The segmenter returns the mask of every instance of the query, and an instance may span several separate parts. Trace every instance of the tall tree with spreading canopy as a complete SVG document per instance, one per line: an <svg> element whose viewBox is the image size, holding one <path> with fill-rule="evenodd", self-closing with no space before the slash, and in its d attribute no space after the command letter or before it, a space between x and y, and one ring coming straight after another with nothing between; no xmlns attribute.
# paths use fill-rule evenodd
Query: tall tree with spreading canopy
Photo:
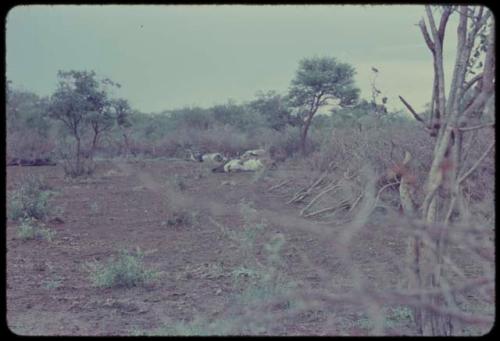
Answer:
<svg viewBox="0 0 500 341"><path fill-rule="evenodd" d="M298 110L298 114L302 121L300 143L302 154L306 154L306 143L308 131L314 116L322 106L329 104L336 104L343 107L355 104L359 96L359 89L354 86L354 81L355 69L350 65L346 63L340 63L335 58L329 57L314 57L301 60L295 77L292 81L289 91L289 96L291 105Z"/></svg>
<svg viewBox="0 0 500 341"><path fill-rule="evenodd" d="M463 146L465 139L474 139L470 132L494 127L494 117L486 117L485 110L494 100L495 78L495 37L494 20L490 11L482 6L425 6L427 21L423 18L418 24L427 46L433 57L434 80L429 118L425 119L414 110L407 100L400 96L401 101L428 132L434 144L432 163L427 176L423 200L420 205L415 206L416 211L406 213L422 218L430 229L438 222L448 226L452 219L459 220L462 214L463 186L467 179L484 159L494 148L494 141L484 148L484 153L466 169L467 161ZM424 245L420 239L416 237L412 249L415 266L413 285L421 290L443 288L442 275L444 244L442 234L435 240L434 248ZM449 316L418 308L416 312L416 320L421 333L425 335L450 335L453 330L453 322ZM445 72L443 56L443 47L446 29L452 15L458 15L456 57L448 93L445 90ZM444 307L448 302L441 296L437 295L431 298L433 306Z"/></svg>

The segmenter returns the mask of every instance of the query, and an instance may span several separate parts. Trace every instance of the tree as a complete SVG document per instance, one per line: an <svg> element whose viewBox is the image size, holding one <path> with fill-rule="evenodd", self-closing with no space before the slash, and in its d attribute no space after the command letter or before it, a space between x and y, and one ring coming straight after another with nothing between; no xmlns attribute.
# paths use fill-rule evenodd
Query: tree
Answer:
<svg viewBox="0 0 500 341"><path fill-rule="evenodd" d="M47 116L48 98L39 96L32 92L12 87L12 83L7 80L6 93L6 115L7 153L10 157L35 158L40 158L47 157L52 151L54 147L52 136L50 120Z"/></svg>
<svg viewBox="0 0 500 341"><path fill-rule="evenodd" d="M275 91L268 91L267 93L263 92L257 92L257 98L248 104L251 110L260 114L265 118L267 126L278 131L283 130L288 125L294 126L298 124L297 120L293 117L286 99Z"/></svg>
<svg viewBox="0 0 500 341"><path fill-rule="evenodd" d="M210 110L199 107L186 107L179 109L175 109L170 112L170 116L172 120L173 124L172 128L189 127L196 129L205 130L209 128L213 123Z"/></svg>
<svg viewBox="0 0 500 341"><path fill-rule="evenodd" d="M87 115L86 121L88 122L92 129L93 134L90 155L92 159L99 141L100 136L104 133L110 130L120 118L121 124L126 124L126 116L130 109L127 102L124 100L113 100L108 98L108 94L106 86L120 86L105 78L102 82L102 88L88 95L88 99L91 103L90 110Z"/></svg>
<svg viewBox="0 0 500 341"><path fill-rule="evenodd" d="M29 129L35 130L39 135L46 137L50 126L46 114L48 103L47 98L43 98L31 92L18 89L12 87L11 81L7 81L6 94L6 114L7 132L10 133L22 130Z"/></svg>
<svg viewBox="0 0 500 341"><path fill-rule="evenodd" d="M244 104L238 105L235 101L230 99L227 103L213 106L210 110L213 116L214 120L224 124L230 125L247 132L255 128L263 125L263 119L259 113L249 113L247 108Z"/></svg>
<svg viewBox="0 0 500 341"><path fill-rule="evenodd" d="M484 112L494 99L495 77L495 39L494 20L489 10L481 6L447 6L437 7L425 6L427 22L423 19L418 23L424 39L433 57L434 79L429 119L425 119L415 111L409 103L400 95L401 100L407 108L429 133L434 145L432 162L427 176L423 199L418 212L407 212L421 218L428 224L428 228L437 222L444 223L446 227L454 215L460 217L460 209L458 204L461 200L463 184L494 147L494 140L486 147L481 157L473 162L469 169L465 169L466 159L463 150L463 142L469 132L494 127L493 117L484 122ZM414 239L415 278L411 282L420 289L429 289L434 290L442 286L442 272L444 241L440 235L435 242L434 251L428 246L424 247L418 237ZM454 14L458 15L456 58L448 94L445 91L445 78L443 58L443 46L448 19ZM453 325L450 318L417 308L415 315L421 333L425 335L451 335ZM442 296L435 295L431 300L432 305L440 307L447 306ZM435 14L438 10L439 23L435 19Z"/></svg>
<svg viewBox="0 0 500 341"><path fill-rule="evenodd" d="M121 132L124 141L125 149L124 154L127 159L131 151L130 144L130 128L132 127L132 123L130 117L132 110L127 100L123 99L111 99L111 105L114 110L115 115L117 124Z"/></svg>
<svg viewBox="0 0 500 341"><path fill-rule="evenodd" d="M67 131L75 140L76 144L75 153L75 164L71 174L76 176L84 173L82 161L82 138L90 133L92 135L91 140L91 144L87 151L87 156L91 161L100 135L105 131L110 129L115 122L116 116L113 112L112 103L109 98L109 87L114 86L119 87L119 85L108 79L97 80L95 72L81 71L58 71L59 82L58 87L51 98L49 108L49 117L62 122Z"/></svg>
<svg viewBox="0 0 500 341"><path fill-rule="evenodd" d="M292 106L296 108L303 123L301 131L300 145L303 154L306 154L306 144L307 134L311 123L314 116L321 107L328 104L336 104L342 107L348 106L354 104L358 99L360 90L355 87L353 78L355 74L354 68L348 64L344 63L339 63L335 58L327 57L315 57L301 60L295 77L292 81L289 91L289 95Z"/></svg>

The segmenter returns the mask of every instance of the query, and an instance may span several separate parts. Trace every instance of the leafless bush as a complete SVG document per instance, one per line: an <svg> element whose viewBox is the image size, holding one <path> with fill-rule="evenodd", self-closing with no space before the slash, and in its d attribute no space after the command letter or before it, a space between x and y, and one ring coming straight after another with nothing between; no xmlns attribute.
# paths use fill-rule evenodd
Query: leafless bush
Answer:
<svg viewBox="0 0 500 341"><path fill-rule="evenodd" d="M411 171L414 182L414 187L418 189L423 186L431 159L432 147L425 135L425 133L411 124L394 123L381 126L374 125L373 127L365 128L361 131L356 127L346 127L333 129L329 138L324 138L318 150L310 154L307 158L296 160L295 164L300 168L315 171L323 172L328 170L338 174L348 173L360 169L368 164L373 168L374 176L378 179L377 190L398 180L396 174L402 163L405 150L410 152L413 157ZM395 190L397 186L387 188L381 195L386 196ZM392 199L397 199L397 194ZM417 196L422 194L417 192Z"/></svg>
<svg viewBox="0 0 500 341"><path fill-rule="evenodd" d="M256 132L255 137L256 140L261 141L262 145L266 147L269 150L278 150L282 152L284 158L290 158L300 150L300 130L295 127L287 126L286 128L280 131L269 129L261 129Z"/></svg>
<svg viewBox="0 0 500 341"><path fill-rule="evenodd" d="M318 334L337 335L418 335L415 310L419 309L449 319L452 324L453 335L480 335L488 332L494 322L494 253L493 232L483 218L445 224L428 224L423 221L403 216L382 197L373 168L367 162L363 167L344 174L333 171L325 171L298 191L286 191L286 186L275 186L272 190L282 189L285 200L298 207L297 214L312 221L308 224L289 217L279 219L281 223L287 222L287 228L299 224L329 246L330 261L336 262L336 269L345 269L340 279L338 271L332 272L331 265L315 263L306 253L296 254L295 266L309 269L322 285L312 288L301 284L283 296L274 296L243 312L240 323L260 325L265 335L281 333L275 326L290 320L294 321L307 312L318 311L330 317L325 320ZM434 253L440 253L444 262L444 270L439 289L422 282L418 290L409 285L410 277L416 270L412 253L406 251L412 244L408 242L417 236L422 244ZM328 205L334 207L333 212L340 209L348 213L315 223L319 215L311 212L320 212L322 208L329 209ZM425 273L431 273L437 269L432 259L421 259ZM287 172L289 184L301 181L298 168L293 172ZM446 306L439 306L433 303L433 297L441 297L447 302ZM273 309L281 302L293 302L291 308ZM355 317L347 318L347 312L357 311ZM344 200L348 202L344 208L335 203ZM475 208L489 203L477 202ZM273 223L276 219L263 215ZM377 209L382 206L386 208L382 213Z"/></svg>

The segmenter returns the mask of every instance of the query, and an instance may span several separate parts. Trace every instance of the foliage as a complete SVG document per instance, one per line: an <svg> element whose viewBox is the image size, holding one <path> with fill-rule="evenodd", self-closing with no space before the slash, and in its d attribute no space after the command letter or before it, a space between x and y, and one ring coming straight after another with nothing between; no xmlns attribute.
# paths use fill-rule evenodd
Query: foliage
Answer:
<svg viewBox="0 0 500 341"><path fill-rule="evenodd" d="M18 188L8 195L7 210L9 219L16 220L27 218L33 218L41 220L47 217L50 212L48 205L48 199L50 198L51 192L47 190L46 186L41 178L32 175L28 175L23 178L18 186Z"/></svg>
<svg viewBox="0 0 500 341"><path fill-rule="evenodd" d="M335 58L329 57L315 57L301 60L295 77L292 81L290 89L290 94L291 104L295 107L317 108L328 103L328 101L335 100L341 106L353 105L357 101L359 94L359 90L354 85L354 79L355 71L353 67L346 63L339 63Z"/></svg>
<svg viewBox="0 0 500 341"><path fill-rule="evenodd" d="M130 252L126 250L122 250L117 258L111 257L105 265L98 262L91 262L86 264L88 270L90 274L91 280L94 286L107 288L112 287L132 287L149 283L159 277L159 273L153 270L145 269L143 262L144 253L138 249L134 252Z"/></svg>
<svg viewBox="0 0 500 341"><path fill-rule="evenodd" d="M350 125L357 122L364 117L369 116L374 110L374 104L367 101L363 99L358 103L352 107L337 109L332 109L332 117L334 120L336 126L343 125Z"/></svg>
<svg viewBox="0 0 500 341"><path fill-rule="evenodd" d="M46 98L40 97L34 93L19 89L13 88L10 82L8 80L6 90L6 116L7 130L9 133L21 130L31 130L46 137L49 129L50 124L46 116L46 113L48 105L48 99Z"/></svg>
<svg viewBox="0 0 500 341"><path fill-rule="evenodd" d="M46 157L54 150L54 144L51 135L52 130L51 123L47 116L48 99L37 95L31 92L13 87L9 80L6 89L6 113L7 155L20 158L39 158Z"/></svg>
<svg viewBox="0 0 500 341"><path fill-rule="evenodd" d="M209 128L213 125L213 120L212 115L209 109L205 109L198 107L186 107L170 111L170 119L172 123L172 128L190 127L196 129L203 129L205 130Z"/></svg>
<svg viewBox="0 0 500 341"><path fill-rule="evenodd" d="M58 87L51 98L49 108L49 117L60 122L70 136L75 139L74 164L69 175L77 176L85 173L82 163L82 158L92 158L100 137L105 131L109 131L118 119L121 124L125 124L127 112L129 108L125 100L118 101L110 99L110 87L120 87L120 85L108 79L98 80L94 71L58 71L59 82ZM85 155L83 151L82 143L84 139L88 139L88 144L85 149Z"/></svg>
<svg viewBox="0 0 500 341"><path fill-rule="evenodd" d="M248 131L256 129L256 128L265 126L265 119L259 112L253 111L248 108L244 105L239 105L230 99L227 103L214 106L210 109L214 119L215 120L224 125L231 125L242 131Z"/></svg>
<svg viewBox="0 0 500 341"><path fill-rule="evenodd" d="M413 319L413 315L412 311L409 307L405 306L397 306L393 308L386 308L382 309L383 319L383 329L390 329L397 328L403 325L410 323ZM363 329L372 329L376 326L376 322L369 318L370 317L362 317L356 321L356 324Z"/></svg>
<svg viewBox="0 0 500 341"><path fill-rule="evenodd" d="M44 240L52 241L54 234L55 236L55 231L45 228L41 227L34 219L24 219L21 224L18 228L18 237L23 240L43 239Z"/></svg>
<svg viewBox="0 0 500 341"><path fill-rule="evenodd" d="M297 117L292 116L292 112L286 98L285 98L274 91L268 91L267 93L263 92L257 92L257 98L252 101L248 104L249 108L254 112L258 113L264 117L266 121L266 126L272 129L280 131L284 129L288 125L294 126L299 124Z"/></svg>
<svg viewBox="0 0 500 341"><path fill-rule="evenodd" d="M297 109L297 113L303 123L301 138L301 149L304 154L306 151L306 141L308 130L314 116L320 107L329 104L333 104L343 107L355 104L358 99L359 91L354 85L354 79L355 71L353 67L345 63L339 63L335 58L329 57L315 57L301 60L295 78L292 80L289 92L290 102L293 107Z"/></svg>
<svg viewBox="0 0 500 341"><path fill-rule="evenodd" d="M116 119L118 126L127 128L132 126L132 122L130 118L133 112L127 100L119 98L121 99L111 99L110 102L111 107L114 111Z"/></svg>

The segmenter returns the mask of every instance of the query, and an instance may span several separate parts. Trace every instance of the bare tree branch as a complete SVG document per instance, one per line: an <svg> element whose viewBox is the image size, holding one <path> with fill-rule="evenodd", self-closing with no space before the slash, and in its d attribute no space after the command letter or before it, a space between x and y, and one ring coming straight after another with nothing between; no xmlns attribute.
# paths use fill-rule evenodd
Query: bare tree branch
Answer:
<svg viewBox="0 0 500 341"><path fill-rule="evenodd" d="M452 14L453 10L454 9L450 6L451 7L445 7L444 13L443 13L441 18L439 27L438 31L438 35L442 45L442 43L444 39L445 31L449 16Z"/></svg>
<svg viewBox="0 0 500 341"><path fill-rule="evenodd" d="M458 179L457 183L459 184L462 182L474 172L482 161L484 160L490 151L491 151L495 144L495 141L493 141L488 147L485 151L471 168L463 175Z"/></svg>
<svg viewBox="0 0 500 341"><path fill-rule="evenodd" d="M430 5L426 5L425 7L426 11L430 26L431 32L434 38L434 43L437 44L438 42L440 43L438 39L435 39L438 37L438 33L434 19L432 11Z"/></svg>
<svg viewBox="0 0 500 341"><path fill-rule="evenodd" d="M459 127L458 129L461 131L470 131L484 128L491 127L493 128L495 126L495 122L489 122L491 123L482 124L474 126L466 127Z"/></svg>
<svg viewBox="0 0 500 341"><path fill-rule="evenodd" d="M480 74L479 74L474 77L467 82L465 84L463 89L463 93L466 93L468 89L472 86L478 81L482 79L483 75L482 73Z"/></svg>
<svg viewBox="0 0 500 341"><path fill-rule="evenodd" d="M487 12L487 13L476 21L473 25L474 25L471 33L469 36L469 40L471 44L471 46L473 42L477 36L477 34L482 27L484 26L491 15L491 12Z"/></svg>
<svg viewBox="0 0 500 341"><path fill-rule="evenodd" d="M495 88L495 41L494 27L492 27L489 38L485 60L484 64L483 75L481 79L482 86L481 91L464 111L463 113L463 117L467 117L468 115L484 106L487 101L493 93Z"/></svg>
<svg viewBox="0 0 500 341"><path fill-rule="evenodd" d="M425 126L425 122L421 116L417 113L416 112L412 107L402 96L398 96L403 103L412 114L416 120L422 122ZM426 128L428 128L427 125Z"/></svg>
<svg viewBox="0 0 500 341"><path fill-rule="evenodd" d="M435 23L431 8L428 4L425 8L429 22L433 42L431 50L433 54L434 68L435 76L437 79L437 89L435 96L437 105L436 116L437 123L439 123L440 117L438 120L438 111L440 116L445 114L446 104L446 99L444 83L444 75L442 42L441 39L444 35L447 19L441 21L442 26L441 29L443 35L441 38L440 36ZM425 23L422 19L420 26L427 44L429 39L427 30L424 31ZM449 8L445 11L446 17L452 13L451 8Z"/></svg>
<svg viewBox="0 0 500 341"><path fill-rule="evenodd" d="M430 37L424 20L422 19L419 23L420 28L424 37L426 44L433 54L435 53L435 47L431 37Z"/></svg>
<svg viewBox="0 0 500 341"><path fill-rule="evenodd" d="M467 17L463 14L467 11L467 7L459 6L460 17L457 29L457 50L454 69L453 72L448 99L447 108L451 114L456 117L458 114L458 104L461 97L461 91L465 76L468 61L470 56L471 46L467 46Z"/></svg>

